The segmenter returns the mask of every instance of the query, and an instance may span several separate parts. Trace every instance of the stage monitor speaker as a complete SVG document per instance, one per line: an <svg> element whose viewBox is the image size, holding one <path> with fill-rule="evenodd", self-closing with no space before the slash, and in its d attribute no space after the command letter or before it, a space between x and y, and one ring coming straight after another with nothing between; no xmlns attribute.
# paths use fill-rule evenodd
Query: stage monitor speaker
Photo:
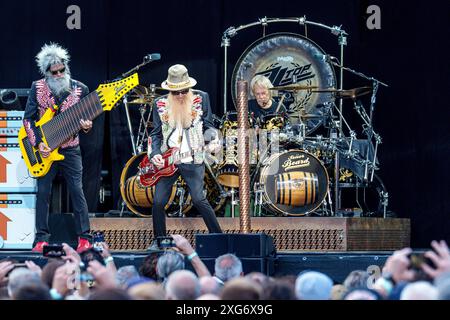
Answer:
<svg viewBox="0 0 450 320"><path fill-rule="evenodd" d="M62 214L49 214L49 226L51 235L50 240L51 243L57 243L59 244L64 242L68 244L73 247L76 247L78 240L76 231L74 218L73 214L68 214L64 213Z"/></svg>
<svg viewBox="0 0 450 320"><path fill-rule="evenodd" d="M216 258L221 255L228 253L232 253L241 258L273 257L277 254L274 246L272 237L263 233L253 233L251 234L196 234L196 252L202 257L211 257Z"/></svg>

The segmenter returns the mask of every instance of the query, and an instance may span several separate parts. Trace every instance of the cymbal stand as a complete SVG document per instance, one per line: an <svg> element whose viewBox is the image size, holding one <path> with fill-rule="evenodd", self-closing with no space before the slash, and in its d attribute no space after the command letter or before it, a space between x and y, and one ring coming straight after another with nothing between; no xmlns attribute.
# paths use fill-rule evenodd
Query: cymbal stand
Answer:
<svg viewBox="0 0 450 320"><path fill-rule="evenodd" d="M382 191L380 191L380 195L382 199L383 213L383 218L386 218L387 216L387 208L388 204L389 196L388 192Z"/></svg>
<svg viewBox="0 0 450 320"><path fill-rule="evenodd" d="M331 196L330 190L328 190L327 193L328 202L330 207L330 216L334 216L335 215L333 211L333 204Z"/></svg>
<svg viewBox="0 0 450 320"><path fill-rule="evenodd" d="M147 110L147 108L145 104L139 108L140 112L141 119L140 121L138 135L136 143L138 152L142 152L144 149L144 145L147 140L148 142L149 135L148 128L148 124L150 120L152 113L153 106L154 105L150 104L149 112L146 119L144 117Z"/></svg>
<svg viewBox="0 0 450 320"><path fill-rule="evenodd" d="M380 82L379 82L374 79L372 80L373 84L373 90L371 100L370 110L370 114L371 134L374 136L375 140L375 146L374 155L372 161L372 169L370 181L371 183L373 180L374 174L376 166L377 153L378 149L378 145L382 143L382 141L381 136L374 132L372 122L373 124L373 114L375 106L376 98L376 96Z"/></svg>
<svg viewBox="0 0 450 320"><path fill-rule="evenodd" d="M210 174L214 182L218 188L220 192L220 196L221 198L225 198L229 196L228 195L227 193L217 179L217 178L212 169L208 161L205 159L204 163L206 168Z"/></svg>
<svg viewBox="0 0 450 320"><path fill-rule="evenodd" d="M263 194L263 189L260 183L255 183L254 188L255 197L254 204L254 216L259 217L263 216L262 215Z"/></svg>
<svg viewBox="0 0 450 320"><path fill-rule="evenodd" d="M330 57L328 61L333 65L341 69L349 72L359 76L365 79L371 81L374 85L375 83L380 84L386 87L390 87L387 84L372 77L367 76L364 74L360 72L354 70L350 68L343 66L342 61L341 62L341 63L333 61L333 57ZM335 57L334 60L336 60Z"/></svg>
<svg viewBox="0 0 450 320"><path fill-rule="evenodd" d="M148 129L148 125L150 118L152 114L153 104L153 99L156 93L156 88L155 84L150 84L149 93L150 97L152 97L147 103L141 104L139 108L140 114L141 119L139 124L138 135L136 139L136 148L139 153L144 150L144 143L148 140L149 134ZM147 110L147 105L150 106L148 115L146 120L144 116Z"/></svg>
<svg viewBox="0 0 450 320"><path fill-rule="evenodd" d="M340 120L336 122L332 120L331 123L332 124L330 138L336 141L336 146L338 141L343 141L345 137L342 128L342 124L343 122L350 132L350 137L351 141L349 145L350 149L344 154L348 157L352 157L353 152L351 151L353 140L356 136L355 132L351 128L342 113L340 109L333 102L334 109L338 112ZM334 173L335 183L334 187L335 201L335 215L337 215L340 209L341 205L341 193L339 184L340 170L340 153L338 147L336 150L334 162Z"/></svg>
<svg viewBox="0 0 450 320"><path fill-rule="evenodd" d="M364 130L370 142L372 140L372 136L374 136L376 145L375 148L374 157L371 163L371 176L370 181L373 181L374 172L376 167L376 153L378 148L378 144L381 144L381 140L380 136L376 134L373 130L372 122L374 109L375 108L376 96L379 86L380 85L387 87L389 87L387 84L372 77L370 77L360 72L358 72L352 69L330 60L330 63L342 69L352 73L372 82L373 91L372 93L370 111L370 116L364 115L362 118L366 125L366 129L365 127ZM365 174L365 180L367 180L367 173ZM360 114L358 108L357 110L358 114L362 115ZM369 160L367 156L367 163L369 163ZM366 172L367 172L367 165L366 167Z"/></svg>
<svg viewBox="0 0 450 320"><path fill-rule="evenodd" d="M372 170L371 177L370 181L372 182L373 180L374 174L376 167L376 161L377 157L378 145L382 143L382 139L381 138L378 134L374 133L375 141L375 148L373 157L372 162Z"/></svg>
<svg viewBox="0 0 450 320"><path fill-rule="evenodd" d="M359 101L354 101L354 107L356 111L364 123L363 126L363 131L366 135L370 144L373 137L375 140L375 145L373 158L369 161L369 152L367 152L365 163L365 167L364 180L367 181L368 179L368 166L370 165L371 169L370 182L373 182L374 173L377 168L376 163L378 149L378 145L382 143L382 140L379 134L378 134L373 130L372 119L375 101L376 100L375 96L378 88L378 84L374 81L373 87L373 91L371 100L370 117L367 113L362 105Z"/></svg>
<svg viewBox="0 0 450 320"><path fill-rule="evenodd" d="M239 201L235 196L235 194L238 192L234 189L236 188L231 188L230 192L231 198L231 217L234 218L235 218L235 207L239 202Z"/></svg>
<svg viewBox="0 0 450 320"><path fill-rule="evenodd" d="M180 182L177 182L177 191L176 193L179 197L179 205L178 216L180 217L184 217L183 210L184 199L185 191L183 187L182 187Z"/></svg>
<svg viewBox="0 0 450 320"><path fill-rule="evenodd" d="M127 95L125 95L123 101L125 109L126 116L128 129L129 131L132 147L132 149L133 155L137 155L136 145L135 143L135 139L132 126L131 119L128 106L128 99Z"/></svg>
<svg viewBox="0 0 450 320"><path fill-rule="evenodd" d="M142 131L143 123L144 125L145 126L145 121L144 117L146 110L146 105L144 104L139 107L140 117L141 117L137 134L136 141L136 151L139 153L143 151L143 145L146 128L144 127L144 132L140 132Z"/></svg>
<svg viewBox="0 0 450 320"><path fill-rule="evenodd" d="M255 180L263 162L267 159L269 151L270 150L274 151L270 154L278 153L277 152L273 150L277 150L275 146L275 144L280 142L276 140L271 140L270 144L265 143L261 143L263 138L266 142L267 136L267 131L265 130L261 130L260 133L260 154L257 165L251 177L250 182L250 186L255 185Z"/></svg>
<svg viewBox="0 0 450 320"><path fill-rule="evenodd" d="M340 120L340 124L344 123L347 128L349 132L350 136L349 150L348 151L344 153L346 157L350 157L349 158L354 156L354 153L352 149L353 140L357 139L356 138L356 132L353 130L351 128L343 115L336 105L335 104L335 109L339 114L341 120L342 118L342 123ZM346 138L341 129L339 136L340 138L339 140Z"/></svg>

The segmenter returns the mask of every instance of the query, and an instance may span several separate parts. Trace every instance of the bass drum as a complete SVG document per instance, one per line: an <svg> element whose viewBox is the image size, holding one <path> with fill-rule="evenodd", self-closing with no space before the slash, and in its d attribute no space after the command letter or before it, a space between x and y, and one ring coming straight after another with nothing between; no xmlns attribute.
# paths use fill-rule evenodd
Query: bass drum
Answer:
<svg viewBox="0 0 450 320"><path fill-rule="evenodd" d="M140 185L138 175L137 177L139 163L141 162L146 155L146 151L132 157L125 165L120 178L120 189L122 198L130 210L137 215L143 217L147 217L151 216L151 209L154 197L155 187L144 187ZM168 210L176 195L176 183L172 188L168 203L164 208Z"/></svg>
<svg viewBox="0 0 450 320"><path fill-rule="evenodd" d="M292 33L274 33L260 39L251 44L240 57L234 68L231 81L231 92L234 104L236 105L237 87L237 79L242 79L250 83L254 76L260 74L268 77L274 86L283 86L295 83L304 86L313 86L319 88L336 88L336 78L334 70L331 64L323 59L325 52L315 43L306 37ZM286 94L283 104L288 107L290 122L295 125L298 121L298 115L301 110L310 115L314 115L318 117L312 117L306 121L306 134L310 134L321 125L324 120L323 113L323 105L335 100L332 93L314 93L309 90L300 90L295 93L291 91L279 91L278 95ZM252 97L250 88L247 96Z"/></svg>
<svg viewBox="0 0 450 320"><path fill-rule="evenodd" d="M153 202L155 187L144 187L139 183L139 179L137 175L137 169L139 164L146 155L146 151L132 157L126 164L122 172L120 182L120 189L122 197L128 208L137 215L143 217L151 217L151 209ZM183 196L182 214L186 214L193 206L191 197L184 179L179 177L173 185L168 202L165 207L166 212L168 216L179 216L180 205L180 201ZM215 190L214 185L211 183L212 177L206 169L205 176L205 183L206 195L208 200L216 211L221 208L225 200L219 197L220 193Z"/></svg>
<svg viewBox="0 0 450 320"><path fill-rule="evenodd" d="M322 163L314 156L302 150L291 150L275 154L266 160L261 169L259 179L259 184L262 189L264 206L270 210L276 213L288 216L302 216L314 211L321 205L327 194L329 185L328 174Z"/></svg>

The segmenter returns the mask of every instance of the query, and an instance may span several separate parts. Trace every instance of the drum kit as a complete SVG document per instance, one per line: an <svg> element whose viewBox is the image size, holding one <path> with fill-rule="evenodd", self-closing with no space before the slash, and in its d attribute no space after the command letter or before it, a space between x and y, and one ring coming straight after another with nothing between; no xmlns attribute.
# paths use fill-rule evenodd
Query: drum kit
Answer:
<svg viewBox="0 0 450 320"><path fill-rule="evenodd" d="M240 57L235 65L231 79L231 97L236 104L237 80L249 81L256 75L261 74L270 79L274 87L270 89L285 111L265 115L259 119L249 118L250 176L253 216L336 216L349 215L386 216L388 194L381 180L374 172L380 169L377 154L381 138L374 130L372 121L377 92L380 85L388 86L382 82L340 64L343 59L343 48L347 43L347 33L339 27L331 27L302 18L263 18L257 22L236 28L230 27L224 33L222 40L224 51L224 114L221 118L214 116L214 123L223 138L223 153L212 161L206 161L205 180L205 195L219 216L234 216L238 213L239 197L239 186L237 146L238 121L236 112L227 110L228 79L227 74L227 50L230 45L230 39L243 29L259 25L263 26L263 36L248 47ZM124 167L121 178L121 191L123 199L129 209L139 216L150 216L154 188L144 188L137 183L137 166L146 154L145 149L151 126L150 117L151 111L147 113L157 95L158 88L153 85L148 88L140 87L125 105L140 104L141 121L136 139L129 125L134 155ZM170 199L166 207L169 216L183 217L188 215L193 204L183 179L179 178L173 185ZM329 30L337 37L341 52L340 60L329 55L307 36L307 26L313 25ZM266 28L269 24L278 22L294 22L305 27L305 35L284 32L266 35ZM349 72L369 81L370 85L349 89L343 89L343 71ZM347 121L343 111L343 104L352 105L355 117L362 123L360 137ZM371 95L368 108L362 101ZM336 79L336 69L340 72L339 83Z"/></svg>

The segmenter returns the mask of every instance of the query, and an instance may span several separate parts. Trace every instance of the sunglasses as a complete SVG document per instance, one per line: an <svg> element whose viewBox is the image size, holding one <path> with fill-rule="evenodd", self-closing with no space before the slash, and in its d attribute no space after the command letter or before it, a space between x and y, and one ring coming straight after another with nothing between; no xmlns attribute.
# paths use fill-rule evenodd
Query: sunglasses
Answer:
<svg viewBox="0 0 450 320"><path fill-rule="evenodd" d="M188 93L189 91L189 89L184 89L186 90L176 91L172 91L171 94L175 96L181 95L182 94L184 95Z"/></svg>
<svg viewBox="0 0 450 320"><path fill-rule="evenodd" d="M65 72L65 68L62 68L62 69L51 71L52 76L53 75L57 75L59 73L63 74Z"/></svg>

